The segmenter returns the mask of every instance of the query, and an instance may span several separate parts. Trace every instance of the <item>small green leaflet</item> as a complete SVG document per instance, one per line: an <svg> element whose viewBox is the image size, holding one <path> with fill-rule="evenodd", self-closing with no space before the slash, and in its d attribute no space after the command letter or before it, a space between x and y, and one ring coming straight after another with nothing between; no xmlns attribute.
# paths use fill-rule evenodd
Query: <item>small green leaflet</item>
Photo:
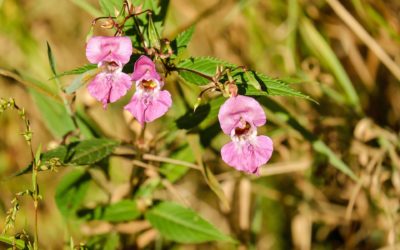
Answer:
<svg viewBox="0 0 400 250"><path fill-rule="evenodd" d="M194 70L210 77L214 76L216 72L217 67L221 65L227 67L235 67L235 65L226 62L215 58L209 57L191 57L180 62L177 67L184 69ZM179 73L180 76L190 83L198 85L204 85L209 83L209 80L195 73L185 70L180 70Z"/></svg>
<svg viewBox="0 0 400 250"><path fill-rule="evenodd" d="M47 42L46 41L47 46L47 50L49 63L52 71L53 75L57 75L56 70L56 66L54 57L52 53L52 51L49 43Z"/></svg>
<svg viewBox="0 0 400 250"><path fill-rule="evenodd" d="M170 240L182 243L199 243L213 241L226 241L234 243L233 239L219 231L216 227L211 224L198 215L195 211L172 202L168 202L162 202L146 212L145 216L152 226L158 230L162 236Z"/></svg>
<svg viewBox="0 0 400 250"><path fill-rule="evenodd" d="M190 41L194 32L195 28L196 27L192 26L191 27L179 34L171 43L171 47L174 53L174 55L178 56L182 54L186 49L187 48Z"/></svg>
<svg viewBox="0 0 400 250"><path fill-rule="evenodd" d="M52 79L57 78L68 75L75 75L82 74L86 72L97 68L97 65L95 64L86 64L82 66L71 70L65 71L51 78Z"/></svg>

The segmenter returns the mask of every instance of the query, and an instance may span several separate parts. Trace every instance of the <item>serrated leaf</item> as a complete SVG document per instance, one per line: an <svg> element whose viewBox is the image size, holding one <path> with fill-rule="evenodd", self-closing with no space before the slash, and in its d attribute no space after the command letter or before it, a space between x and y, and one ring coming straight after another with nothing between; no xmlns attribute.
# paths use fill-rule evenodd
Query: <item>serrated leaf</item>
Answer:
<svg viewBox="0 0 400 250"><path fill-rule="evenodd" d="M202 218L194 211L172 202L162 202L146 212L145 217L151 224L155 228L166 238L170 240L182 243L199 243L211 241L227 241L234 242L234 240L221 232L214 226Z"/></svg>
<svg viewBox="0 0 400 250"><path fill-rule="evenodd" d="M101 160L112 153L115 147L119 145L117 141L106 139L89 139L91 140L86 140L78 142L74 142L68 145L68 152L65 160L63 161L66 163L70 163L80 165L89 165L97 162Z"/></svg>
<svg viewBox="0 0 400 250"><path fill-rule="evenodd" d="M288 96L299 97L307 99L315 102L313 99L290 87L289 84L282 80L269 77L261 73L256 72L252 71L247 71L246 73L240 72L234 75L233 77L236 81L238 85L239 89L239 93L247 95L260 96L258 95L271 96ZM252 85L248 83L252 81L257 81L258 85L259 85L260 89L255 89L254 84Z"/></svg>
<svg viewBox="0 0 400 250"><path fill-rule="evenodd" d="M88 165L93 164L103 159L111 154L115 148L120 144L116 141L105 139L92 138L84 141L73 142L65 146L63 145L56 148L48 151L41 154L40 159L43 164L50 160L54 158L58 158L62 164L69 165ZM6 179L22 175L28 173L32 170L32 162L27 167L23 169L11 176Z"/></svg>
<svg viewBox="0 0 400 250"><path fill-rule="evenodd" d="M56 189L55 200L58 208L63 217L67 218L75 215L76 212L81 205L89 186L90 176L86 171L82 170L74 170L63 177L61 181L58 185Z"/></svg>
<svg viewBox="0 0 400 250"><path fill-rule="evenodd" d="M99 206L93 209L84 209L78 212L79 217L85 218L87 220L101 220L113 222L131 221L139 217L141 213L137 207L136 201L130 200L122 200L116 203L104 206Z"/></svg>
<svg viewBox="0 0 400 250"><path fill-rule="evenodd" d="M188 69L199 72L209 77L211 77L215 75L217 67L220 66L230 67L234 67L234 65L224 61L215 58L209 57L192 57L182 61L178 64L178 68ZM209 83L211 81L195 73L185 70L180 70L179 73L180 76L190 83L197 85L204 85Z"/></svg>
<svg viewBox="0 0 400 250"><path fill-rule="evenodd" d="M241 94L250 95L260 95L283 96L301 97L313 101L311 98L292 88L288 84L282 80L269 77L261 73L250 71L242 72L236 65L217 59L209 57L193 57L182 61L178 64L178 68L181 68L179 75L187 81L197 85L204 85L209 83L210 81L204 77L191 71L199 72L207 77L211 77L215 75L218 66L223 66L232 70L232 76L238 85Z"/></svg>
<svg viewBox="0 0 400 250"><path fill-rule="evenodd" d="M180 55L186 50L191 39L195 29L195 26L192 26L190 27L178 35L171 43L171 47L175 55L178 56Z"/></svg>

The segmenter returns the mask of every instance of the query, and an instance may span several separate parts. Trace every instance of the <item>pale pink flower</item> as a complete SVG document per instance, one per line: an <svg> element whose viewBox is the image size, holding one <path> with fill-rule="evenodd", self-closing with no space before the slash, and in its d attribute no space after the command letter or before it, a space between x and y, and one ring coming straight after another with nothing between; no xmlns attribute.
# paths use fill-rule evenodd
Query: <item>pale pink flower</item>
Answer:
<svg viewBox="0 0 400 250"><path fill-rule="evenodd" d="M159 74L157 73L154 62L148 57L143 55L135 62L134 69L132 76L132 80L136 82L136 91L129 104L125 106L125 109L129 111L137 120L142 126L146 123L150 122L164 115L172 105L172 101L170 93L166 90L161 90L164 84Z"/></svg>
<svg viewBox="0 0 400 250"><path fill-rule="evenodd" d="M122 72L122 69L125 64L129 62L132 51L132 44L129 37L106 37L99 36L93 37L88 41L86 48L86 58L92 63L98 64L98 66L101 70L88 85L88 91L94 98L103 103L103 107L106 108L108 103L111 103L116 101L126 94L132 84L130 77L128 74Z"/></svg>
<svg viewBox="0 0 400 250"><path fill-rule="evenodd" d="M261 106L255 99L246 96L238 95L239 96L229 98L221 107L219 111L218 118L222 129L224 133L230 135L232 141L224 145L221 150L222 159L229 165L241 171L258 174L260 166L268 162L273 152L273 142L268 136L257 136L257 127L263 126L266 122L266 116Z"/></svg>

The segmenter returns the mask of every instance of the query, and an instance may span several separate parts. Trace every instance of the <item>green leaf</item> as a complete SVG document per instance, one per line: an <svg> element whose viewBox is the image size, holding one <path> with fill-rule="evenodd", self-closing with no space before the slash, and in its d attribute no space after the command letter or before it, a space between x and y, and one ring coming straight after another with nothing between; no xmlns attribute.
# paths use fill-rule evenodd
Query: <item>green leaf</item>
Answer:
<svg viewBox="0 0 400 250"><path fill-rule="evenodd" d="M119 11L122 9L123 4L123 0L99 0L99 3L104 16L114 16L115 14L115 9Z"/></svg>
<svg viewBox="0 0 400 250"><path fill-rule="evenodd" d="M235 65L221 60L209 57L193 57L182 61L178 64L179 74L182 78L191 83L198 85L203 85L208 84L210 80L202 76L190 71L196 71L208 77L214 76L218 66L223 66L232 70L232 76L238 85L240 94L257 96L258 95L283 96L289 96L305 98L305 99L312 100L311 98L292 88L288 84L282 80L272 78L260 73L252 71L248 71L244 72Z"/></svg>
<svg viewBox="0 0 400 250"><path fill-rule="evenodd" d="M48 58L50 65L53 75L57 75L56 70L56 66L54 56L53 56L51 48L48 42L46 42L47 46L47 50Z"/></svg>
<svg viewBox="0 0 400 250"><path fill-rule="evenodd" d="M136 202L132 200L123 200L116 203L104 206L99 206L94 209L83 209L78 212L79 217L85 218L87 220L101 220L113 222L131 221L137 218L141 215L141 212L138 210Z"/></svg>
<svg viewBox="0 0 400 250"><path fill-rule="evenodd" d="M245 73L240 72L233 76L237 83L239 89L239 93L247 95L256 96L288 96L299 97L307 99L315 102L313 99L306 95L305 95L298 91L291 88L287 83L282 80L269 77L263 74L252 71L248 71ZM259 86L260 89L258 89L254 86ZM254 80L257 84L253 82Z"/></svg>
<svg viewBox="0 0 400 250"><path fill-rule="evenodd" d="M175 55L178 56L180 55L186 50L191 39L195 29L195 26L191 26L191 27L179 34L171 43L171 47Z"/></svg>
<svg viewBox="0 0 400 250"><path fill-rule="evenodd" d="M50 79L56 78L57 76L57 78L68 75L75 75L82 74L86 72L97 68L97 65L95 64L87 64L77 68L71 70L65 71L57 75L57 74L52 78Z"/></svg>
<svg viewBox="0 0 400 250"><path fill-rule="evenodd" d="M178 64L178 68L193 70L201 73L209 77L214 76L216 72L217 66L234 67L234 65L224 61L215 58L209 57L192 57L182 61ZM185 70L180 70L179 73L180 76L190 83L197 85L203 85L207 84L211 81L195 73Z"/></svg>
<svg viewBox="0 0 400 250"><path fill-rule="evenodd" d="M55 201L60 212L64 218L73 217L78 209L79 209L84 199L89 186L90 176L86 171L79 169L80 170L75 170L65 175L57 187L55 197Z"/></svg>
<svg viewBox="0 0 400 250"><path fill-rule="evenodd" d="M91 70L90 70L76 77L70 85L66 88L65 87L65 91L67 94L71 94L77 91L78 89L86 84L96 76L96 74L98 74L100 69L96 68Z"/></svg>
<svg viewBox="0 0 400 250"><path fill-rule="evenodd" d="M115 147L119 145L119 142L107 139L101 139L95 138L81 141L73 142L65 146L63 145L56 148L48 151L41 154L40 159L42 164L44 164L48 161L54 158L58 158L62 164L69 165L88 165L93 164L103 159L111 154L115 148ZM32 168L32 162L27 167L6 179L18 176L31 172Z"/></svg>
<svg viewBox="0 0 400 250"><path fill-rule="evenodd" d="M106 139L90 139L85 141L74 142L68 145L68 152L64 163L70 163L80 165L89 165L97 162L101 160L112 153L116 146L120 145L117 141Z"/></svg>
<svg viewBox="0 0 400 250"><path fill-rule="evenodd" d="M234 242L233 239L219 231L211 224L198 215L195 211L184 207L178 204L170 202L162 202L146 212L145 217L151 224L155 228L166 238L170 240L182 243L199 243L211 241L225 241Z"/></svg>

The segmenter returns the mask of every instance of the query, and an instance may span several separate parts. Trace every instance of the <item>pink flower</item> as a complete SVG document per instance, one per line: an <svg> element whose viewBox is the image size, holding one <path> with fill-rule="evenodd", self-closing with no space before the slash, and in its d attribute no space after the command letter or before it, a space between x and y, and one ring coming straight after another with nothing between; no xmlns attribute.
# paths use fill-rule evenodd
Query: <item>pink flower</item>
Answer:
<svg viewBox="0 0 400 250"><path fill-rule="evenodd" d="M257 127L262 126L266 123L266 116L261 106L255 99L246 96L238 95L238 96L229 98L221 107L218 116L221 127L224 133L230 135L232 141L224 145L221 150L222 159L229 165L241 171L258 174L260 166L268 162L273 152L273 142L268 136L257 136Z"/></svg>
<svg viewBox="0 0 400 250"><path fill-rule="evenodd" d="M143 126L145 122L150 122L164 115L172 105L172 101L170 93L166 90L161 90L164 84L159 74L157 73L154 62L146 56L142 56L135 62L133 75L131 80L136 81L136 91L129 104L125 106L125 109L129 111L138 121Z"/></svg>
<svg viewBox="0 0 400 250"><path fill-rule="evenodd" d="M108 103L115 102L127 93L132 84L131 80L129 75L122 72L123 67L130 59L132 52L132 44L129 37L106 37L99 36L93 37L88 41L86 48L86 56L91 63L96 63L101 70L89 84L88 89L89 92L94 98L103 103L103 107L106 108Z"/></svg>

